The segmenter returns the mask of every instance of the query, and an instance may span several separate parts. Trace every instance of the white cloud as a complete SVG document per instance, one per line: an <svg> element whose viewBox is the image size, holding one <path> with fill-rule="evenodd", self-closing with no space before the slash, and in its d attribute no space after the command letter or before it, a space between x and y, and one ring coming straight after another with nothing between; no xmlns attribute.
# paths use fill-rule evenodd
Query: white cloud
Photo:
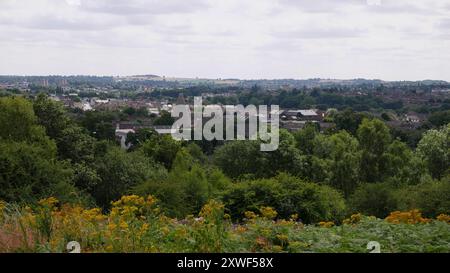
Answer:
<svg viewBox="0 0 450 273"><path fill-rule="evenodd" d="M0 74L142 74L146 73L193 77L284 78L305 78L309 77L348 78L358 77L392 79L415 79L430 78L450 80L450 22L450 0L381 0L380 5L368 5L366 0L245 0L125 0L0 0Z"/></svg>

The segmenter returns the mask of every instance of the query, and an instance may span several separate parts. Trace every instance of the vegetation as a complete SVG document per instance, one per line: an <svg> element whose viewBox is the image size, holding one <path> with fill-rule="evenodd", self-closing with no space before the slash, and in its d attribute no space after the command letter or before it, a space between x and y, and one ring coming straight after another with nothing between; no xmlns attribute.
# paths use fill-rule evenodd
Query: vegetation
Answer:
<svg viewBox="0 0 450 273"><path fill-rule="evenodd" d="M270 207L262 207L256 212L246 212L244 221L239 224L232 224L221 203L211 200L202 207L197 218L191 215L182 220L165 217L158 206L156 200L152 195L145 198L132 195L122 197L113 203L110 212L105 214L98 208L87 209L76 205L60 204L56 198L42 199L34 207L20 207L1 203L0 208L0 252L65 252L67 243L73 239L80 243L82 252L268 252L291 253L312 252L368 252L366 247L369 241L379 241L382 252L447 252L450 241L450 216L442 214L435 219L424 218L419 211L393 212L385 220L354 214L338 226L329 221L320 222L314 225L306 225L301 222L301 216L295 214L286 220L279 218L277 211Z"/></svg>
<svg viewBox="0 0 450 273"><path fill-rule="evenodd" d="M121 149L115 139L113 122L117 117L115 113L106 111L88 111L84 113L68 113L63 106L44 95L39 95L33 100L11 94L0 98L0 194L1 206L0 251L63 251L67 241L78 240L86 251L203 252L241 251L284 252L365 252L366 239L378 240L389 252L449 252L449 225L440 221L450 215L450 124L443 124L446 116L436 114L432 121L439 126L428 129L417 139L417 148L403 140L380 119L350 109L335 111L329 116L336 124L335 128L321 133L314 124L307 124L304 129L293 133L280 129L280 148L273 152L260 152L260 141L232 141L210 145L203 142L176 141L169 136L162 136L151 130L141 130L129 136L130 150ZM319 94L308 94L317 100L321 99ZM169 122L166 114L160 124ZM410 243L408 235L417 240ZM256 86L251 92L260 92ZM137 115L129 109L128 115ZM138 196L150 196L147 200Z"/></svg>

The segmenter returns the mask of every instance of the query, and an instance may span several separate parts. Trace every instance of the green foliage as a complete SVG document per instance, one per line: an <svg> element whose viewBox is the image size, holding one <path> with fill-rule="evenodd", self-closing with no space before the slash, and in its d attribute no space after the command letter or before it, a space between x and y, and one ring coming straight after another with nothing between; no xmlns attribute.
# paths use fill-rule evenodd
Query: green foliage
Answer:
<svg viewBox="0 0 450 273"><path fill-rule="evenodd" d="M384 121L390 121L391 119L390 115L387 113L383 113L382 112L381 117Z"/></svg>
<svg viewBox="0 0 450 273"><path fill-rule="evenodd" d="M158 136L152 137L142 144L140 150L148 157L164 165L167 169L171 169L174 160L177 154L181 148L181 142L175 140L169 135Z"/></svg>
<svg viewBox="0 0 450 273"><path fill-rule="evenodd" d="M358 129L357 133L360 146L362 151L361 164L361 179L365 182L378 182L383 181L385 169L386 167L384 163L383 155L391 141L391 138L388 127L381 121L376 119L371 120L367 119L364 119Z"/></svg>
<svg viewBox="0 0 450 273"><path fill-rule="evenodd" d="M322 181L339 190L347 197L355 190L359 183L359 169L361 158L361 154L358 148L358 140L345 131L341 131L331 136L317 136L313 143L314 149L314 153L317 157L317 161L322 163L322 167L313 173L326 174L326 176Z"/></svg>
<svg viewBox="0 0 450 273"><path fill-rule="evenodd" d="M395 188L389 183L372 183L364 184L357 188L353 195L349 199L349 208L350 212L354 213L359 212L364 214L378 217L383 218L389 215L390 212L397 210L398 204L396 197L394 193Z"/></svg>
<svg viewBox="0 0 450 273"><path fill-rule="evenodd" d="M70 167L66 164L59 162L55 159L55 154L39 145L30 144L23 142L0 142L0 199L10 202L33 202L47 196L57 196L61 200L68 201L72 201L77 198L77 191L71 183L73 173Z"/></svg>
<svg viewBox="0 0 450 273"><path fill-rule="evenodd" d="M417 150L418 155L424 160L427 166L430 173L434 178L439 179L446 173L450 172L450 123L439 130L430 130L426 132L421 140L418 145Z"/></svg>
<svg viewBox="0 0 450 273"><path fill-rule="evenodd" d="M49 140L45 133L44 128L38 125L36 116L35 116L32 104L27 100L21 97L2 97L0 100L0 140L20 141L35 142L40 142L45 145L49 145Z"/></svg>
<svg viewBox="0 0 450 273"><path fill-rule="evenodd" d="M60 158L70 160L74 163L80 163L84 162L88 163L92 163L95 157L95 153L97 142L97 140L86 133L84 128L76 126L70 126L61 131L56 141L58 148L58 154Z"/></svg>
<svg viewBox="0 0 450 273"><path fill-rule="evenodd" d="M50 138L55 139L61 136L63 130L67 128L70 122L70 121L62 104L58 102L50 100L46 94L40 93L37 97L33 103L33 108L38 120L38 123L46 129L46 133Z"/></svg>
<svg viewBox="0 0 450 273"><path fill-rule="evenodd" d="M383 156L385 173L386 180L394 183L398 185L405 184L417 184L421 182L423 178L428 174L423 163L417 156L406 144L399 141L395 140L388 146L386 151Z"/></svg>
<svg viewBox="0 0 450 273"><path fill-rule="evenodd" d="M132 145L130 149L133 150L138 148L148 140L154 137L157 137L158 133L153 129L149 129L145 128L146 129L141 129L134 133L132 132L128 133L126 139L126 145L130 144Z"/></svg>
<svg viewBox="0 0 450 273"><path fill-rule="evenodd" d="M314 147L314 140L319 133L317 126L314 125L316 124L311 123L307 123L303 129L296 132L294 134L295 139L297 147L303 154L310 155L313 153Z"/></svg>
<svg viewBox="0 0 450 273"><path fill-rule="evenodd" d="M161 202L161 208L169 215L179 217L185 217L186 215L193 214L201 208L205 204L208 199L215 198L219 198L224 190L230 187L231 182L221 171L216 168L210 168L206 169L201 166L199 161L190 155L187 149L183 148L177 154L171 170L166 179L156 180L150 180L140 184L133 188L133 192L140 195L154 194Z"/></svg>
<svg viewBox="0 0 450 273"><path fill-rule="evenodd" d="M264 166L266 165L265 160L261 155L259 148L259 142L255 141L232 141L216 149L213 158L214 164L220 168L226 175L233 179L239 178L246 174L252 174L258 177L264 176Z"/></svg>
<svg viewBox="0 0 450 273"><path fill-rule="evenodd" d="M260 141L235 141L229 142L216 150L213 160L215 165L219 167L226 175L233 179L248 177L260 178L267 177L271 177L275 175L279 172L288 172L294 174L301 174L303 170L304 159L301 155L299 151L295 146L295 141L292 135L285 130L280 130L279 139L279 146L277 150L272 152L260 152Z"/></svg>
<svg viewBox="0 0 450 273"><path fill-rule="evenodd" d="M156 118L154 121L154 125L159 125L163 126L174 125L172 124L176 121L175 120L171 115L169 112L165 111L161 111L161 113L160 117Z"/></svg>
<svg viewBox="0 0 450 273"><path fill-rule="evenodd" d="M281 174L276 177L269 179L264 179L245 181L236 184L224 193L223 199L226 207L234 219L242 219L245 211L256 211L263 206L269 206L275 208L281 218L288 218L293 214L298 214L301 219L306 223L316 222L322 220L338 220L342 218L345 211L344 199L337 191L329 187L303 181L295 177L285 174Z"/></svg>
<svg viewBox="0 0 450 273"><path fill-rule="evenodd" d="M354 111L350 109L346 109L346 110L339 112L335 115L333 119L336 124L336 128L339 130L345 130L353 135L356 135L358 129L364 118L367 118L367 115L360 113L354 112Z"/></svg>
<svg viewBox="0 0 450 273"><path fill-rule="evenodd" d="M100 206L105 207L109 206L110 202L120 197L123 193L128 192L135 186L146 181L154 181L163 180L166 175L165 169L155 163L140 152L135 152L127 153L118 147L111 146L103 157L97 158L94 166L100 180L93 188L92 195Z"/></svg>
<svg viewBox="0 0 450 273"><path fill-rule="evenodd" d="M92 136L100 140L108 140L115 141L115 128L114 121L118 120L117 114L109 111L87 111L80 119L80 123L83 127L87 129Z"/></svg>
<svg viewBox="0 0 450 273"><path fill-rule="evenodd" d="M446 110L448 111L441 111L433 113L428 117L428 121L436 127L439 127L444 126L450 123L450 110Z"/></svg>
<svg viewBox="0 0 450 273"><path fill-rule="evenodd" d="M416 208L420 210L426 217L435 217L441 214L450 214L450 201L448 197L450 194L450 178L448 176L438 181L435 180L425 181L420 184L407 187L400 188L395 192L396 196L399 201L399 210L406 210Z"/></svg>

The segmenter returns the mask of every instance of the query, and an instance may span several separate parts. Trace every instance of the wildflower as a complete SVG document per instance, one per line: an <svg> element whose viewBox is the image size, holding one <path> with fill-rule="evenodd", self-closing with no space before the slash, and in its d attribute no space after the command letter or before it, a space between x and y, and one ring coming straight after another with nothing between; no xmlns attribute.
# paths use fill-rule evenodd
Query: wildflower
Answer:
<svg viewBox="0 0 450 273"><path fill-rule="evenodd" d="M2 214L4 209L5 209L6 205L6 202L0 200L0 216Z"/></svg>
<svg viewBox="0 0 450 273"><path fill-rule="evenodd" d="M274 219L277 215L278 213L271 207L261 207L260 210L262 216L267 219Z"/></svg>
<svg viewBox="0 0 450 273"><path fill-rule="evenodd" d="M104 220L105 216L103 215L102 214L100 209L98 208L92 208L94 209L86 210L82 211L82 217L87 221L92 222L96 222Z"/></svg>
<svg viewBox="0 0 450 273"><path fill-rule="evenodd" d="M6 206L6 203L2 201L0 201L0 220L4 219L3 218L4 210Z"/></svg>
<svg viewBox="0 0 450 273"><path fill-rule="evenodd" d="M128 228L128 223L126 223L126 222L122 220L119 224L119 227L123 230L127 230Z"/></svg>
<svg viewBox="0 0 450 273"><path fill-rule="evenodd" d="M54 197L48 197L50 198L42 199L38 202L38 204L46 207L53 208L59 201Z"/></svg>
<svg viewBox="0 0 450 273"><path fill-rule="evenodd" d="M250 220L253 219L257 218L257 216L254 212L250 211L246 211L244 214L245 218Z"/></svg>
<svg viewBox="0 0 450 273"><path fill-rule="evenodd" d="M203 206L200 213L199 214L200 217L204 217L205 218L219 216L217 215L222 214L221 218L222 216L223 218L223 212L224 206L223 204L219 202L214 200L210 200L208 203Z"/></svg>
<svg viewBox="0 0 450 273"><path fill-rule="evenodd" d="M109 223L107 226L108 230L110 231L114 231L117 227L118 226L114 223Z"/></svg>
<svg viewBox="0 0 450 273"><path fill-rule="evenodd" d="M391 223L398 224L413 224L424 223L428 223L432 220L425 218L423 218L419 210L415 209L410 211L404 212L397 211L393 212L387 217L386 216L385 220Z"/></svg>
<svg viewBox="0 0 450 273"><path fill-rule="evenodd" d="M297 214L293 214L290 216L290 220L293 221L297 221L299 219L299 215Z"/></svg>
<svg viewBox="0 0 450 273"><path fill-rule="evenodd" d="M272 248L272 252L276 253L278 252L282 252L283 250L283 248L282 247L278 245L274 245Z"/></svg>
<svg viewBox="0 0 450 273"><path fill-rule="evenodd" d="M445 222L449 224L450 224L450 216L446 214L441 214L435 218L439 221Z"/></svg>
<svg viewBox="0 0 450 273"><path fill-rule="evenodd" d="M284 234L280 234L276 235L276 237L281 243L283 245L287 244L289 240L288 241L288 236Z"/></svg>
<svg viewBox="0 0 450 273"><path fill-rule="evenodd" d="M255 242L257 246L262 248L263 247L267 246L268 244L268 242L266 238L261 236L258 236L255 241Z"/></svg>
<svg viewBox="0 0 450 273"><path fill-rule="evenodd" d="M154 196L150 195L147 197L146 204L149 206L153 206L157 201L157 200Z"/></svg>
<svg viewBox="0 0 450 273"><path fill-rule="evenodd" d="M362 217L361 213L356 213L358 214L353 214L349 219L345 219L343 222L343 224L352 224L354 225L360 222Z"/></svg>
<svg viewBox="0 0 450 273"><path fill-rule="evenodd" d="M149 224L148 223L144 223L141 227L140 229L140 233L141 235L148 231L149 227Z"/></svg>
<svg viewBox="0 0 450 273"><path fill-rule="evenodd" d="M247 228L243 226L239 225L236 229L237 232L239 233L243 233L248 230L247 229Z"/></svg>
<svg viewBox="0 0 450 273"><path fill-rule="evenodd" d="M326 228L330 228L334 226L334 222L328 221L330 222L319 222L319 226L322 227Z"/></svg>

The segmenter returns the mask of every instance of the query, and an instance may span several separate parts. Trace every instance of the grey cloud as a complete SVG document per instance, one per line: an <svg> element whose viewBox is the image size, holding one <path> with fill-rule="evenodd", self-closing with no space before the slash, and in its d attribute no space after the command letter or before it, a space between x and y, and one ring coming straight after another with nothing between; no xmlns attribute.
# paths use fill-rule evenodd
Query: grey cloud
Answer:
<svg viewBox="0 0 450 273"><path fill-rule="evenodd" d="M360 37L366 33L364 30L355 28L322 28L310 27L308 28L290 31L281 31L283 32L278 31L272 33L273 36L278 38L293 39L328 39L351 38L355 38Z"/></svg>
<svg viewBox="0 0 450 273"><path fill-rule="evenodd" d="M386 13L399 14L403 13L412 14L431 15L439 13L439 11L429 6L423 6L412 1L387 0L380 0L380 5L365 5L365 7L368 11L378 13Z"/></svg>
<svg viewBox="0 0 450 273"><path fill-rule="evenodd" d="M120 15L141 14L160 14L183 13L188 13L207 8L208 6L204 0L165 0L161 1L155 0L132 0L122 1L100 0L82 0L80 7L80 9L92 12L116 14Z"/></svg>
<svg viewBox="0 0 450 273"><path fill-rule="evenodd" d="M437 28L443 30L449 31L450 29L450 19L443 19L437 24Z"/></svg>
<svg viewBox="0 0 450 273"><path fill-rule="evenodd" d="M439 39L450 40L450 19L443 19L436 24L436 28L438 33L436 38Z"/></svg>
<svg viewBox="0 0 450 273"><path fill-rule="evenodd" d="M337 10L344 10L350 6L365 5L367 0L313 0L315 1L307 0L279 0L280 5L285 5L292 6L298 8L307 12L327 13L334 12Z"/></svg>
<svg viewBox="0 0 450 273"><path fill-rule="evenodd" d="M71 18L60 16L46 16L37 16L30 19L24 22L19 22L18 25L23 27L30 28L38 29L57 30L79 30L108 29L113 27L119 23L106 20L99 21L92 18L85 18L81 17L75 18Z"/></svg>

